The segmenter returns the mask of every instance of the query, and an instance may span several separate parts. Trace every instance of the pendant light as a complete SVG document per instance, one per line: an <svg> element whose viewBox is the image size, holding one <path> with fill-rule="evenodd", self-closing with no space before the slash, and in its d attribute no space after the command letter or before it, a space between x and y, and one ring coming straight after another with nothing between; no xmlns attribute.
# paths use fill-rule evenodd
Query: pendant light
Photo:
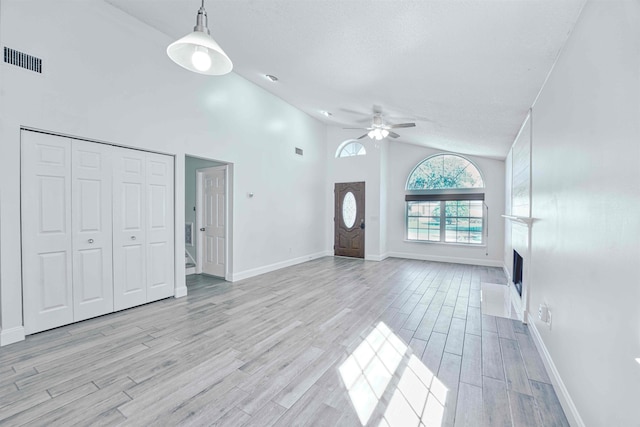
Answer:
<svg viewBox="0 0 640 427"><path fill-rule="evenodd" d="M223 75L228 73L233 69L233 64L227 55L211 36L208 27L207 14L204 7L204 0L202 0L202 5L198 12L196 20L196 25L193 32L170 44L167 48L167 54L175 63L186 69L197 73L211 75Z"/></svg>

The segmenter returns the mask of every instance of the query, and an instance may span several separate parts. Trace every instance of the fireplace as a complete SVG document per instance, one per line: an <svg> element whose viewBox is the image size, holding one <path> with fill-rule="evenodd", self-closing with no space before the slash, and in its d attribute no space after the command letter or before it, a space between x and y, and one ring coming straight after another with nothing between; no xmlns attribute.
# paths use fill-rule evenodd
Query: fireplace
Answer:
<svg viewBox="0 0 640 427"><path fill-rule="evenodd" d="M523 266L523 258L518 252L514 250L513 253L513 282L515 287L519 294L522 298L522 288Z"/></svg>

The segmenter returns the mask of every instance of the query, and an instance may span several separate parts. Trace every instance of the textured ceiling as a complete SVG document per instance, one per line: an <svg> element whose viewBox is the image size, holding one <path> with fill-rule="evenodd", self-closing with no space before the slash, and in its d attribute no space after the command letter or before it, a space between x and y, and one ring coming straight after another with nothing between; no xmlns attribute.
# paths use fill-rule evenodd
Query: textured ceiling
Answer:
<svg viewBox="0 0 640 427"><path fill-rule="evenodd" d="M584 0L423 0L419 1L341 0L243 0L223 1L205 0L211 34L233 61L235 72L331 126L369 126L373 105L381 107L389 122L416 121L416 128L399 129L399 141L468 154L504 158L527 113L576 21ZM111 4L173 38L178 38L192 30L200 3L196 0L105 0ZM280 81L271 84L264 74L276 75ZM321 110L332 112L330 119L320 115ZM363 133L355 129L354 138Z"/></svg>

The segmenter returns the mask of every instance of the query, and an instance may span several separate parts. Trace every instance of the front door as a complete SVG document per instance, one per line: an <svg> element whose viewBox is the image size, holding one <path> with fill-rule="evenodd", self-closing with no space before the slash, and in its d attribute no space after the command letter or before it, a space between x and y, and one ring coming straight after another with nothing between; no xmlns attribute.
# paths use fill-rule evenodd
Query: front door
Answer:
<svg viewBox="0 0 640 427"><path fill-rule="evenodd" d="M200 207L202 217L200 223L200 246L202 273L225 278L225 248L226 230L225 223L226 201L226 166L203 169L198 171L201 192L200 199L203 203Z"/></svg>
<svg viewBox="0 0 640 427"><path fill-rule="evenodd" d="M365 182L355 182L353 183L336 183L334 191L335 197L335 205L334 222L335 226L334 245L334 254L337 256L343 256L360 258L364 258L365 218Z"/></svg>

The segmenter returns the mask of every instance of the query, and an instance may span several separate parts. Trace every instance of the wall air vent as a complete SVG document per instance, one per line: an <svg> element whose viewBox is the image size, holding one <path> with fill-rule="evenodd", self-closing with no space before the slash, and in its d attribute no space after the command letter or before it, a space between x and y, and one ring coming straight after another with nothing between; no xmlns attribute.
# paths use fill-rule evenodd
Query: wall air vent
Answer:
<svg viewBox="0 0 640 427"><path fill-rule="evenodd" d="M33 71L38 73L42 73L42 59L27 54L4 46L4 62L10 64Z"/></svg>
<svg viewBox="0 0 640 427"><path fill-rule="evenodd" d="M295 149L295 153L298 155L302 156L303 154L303 149L296 147Z"/></svg>

